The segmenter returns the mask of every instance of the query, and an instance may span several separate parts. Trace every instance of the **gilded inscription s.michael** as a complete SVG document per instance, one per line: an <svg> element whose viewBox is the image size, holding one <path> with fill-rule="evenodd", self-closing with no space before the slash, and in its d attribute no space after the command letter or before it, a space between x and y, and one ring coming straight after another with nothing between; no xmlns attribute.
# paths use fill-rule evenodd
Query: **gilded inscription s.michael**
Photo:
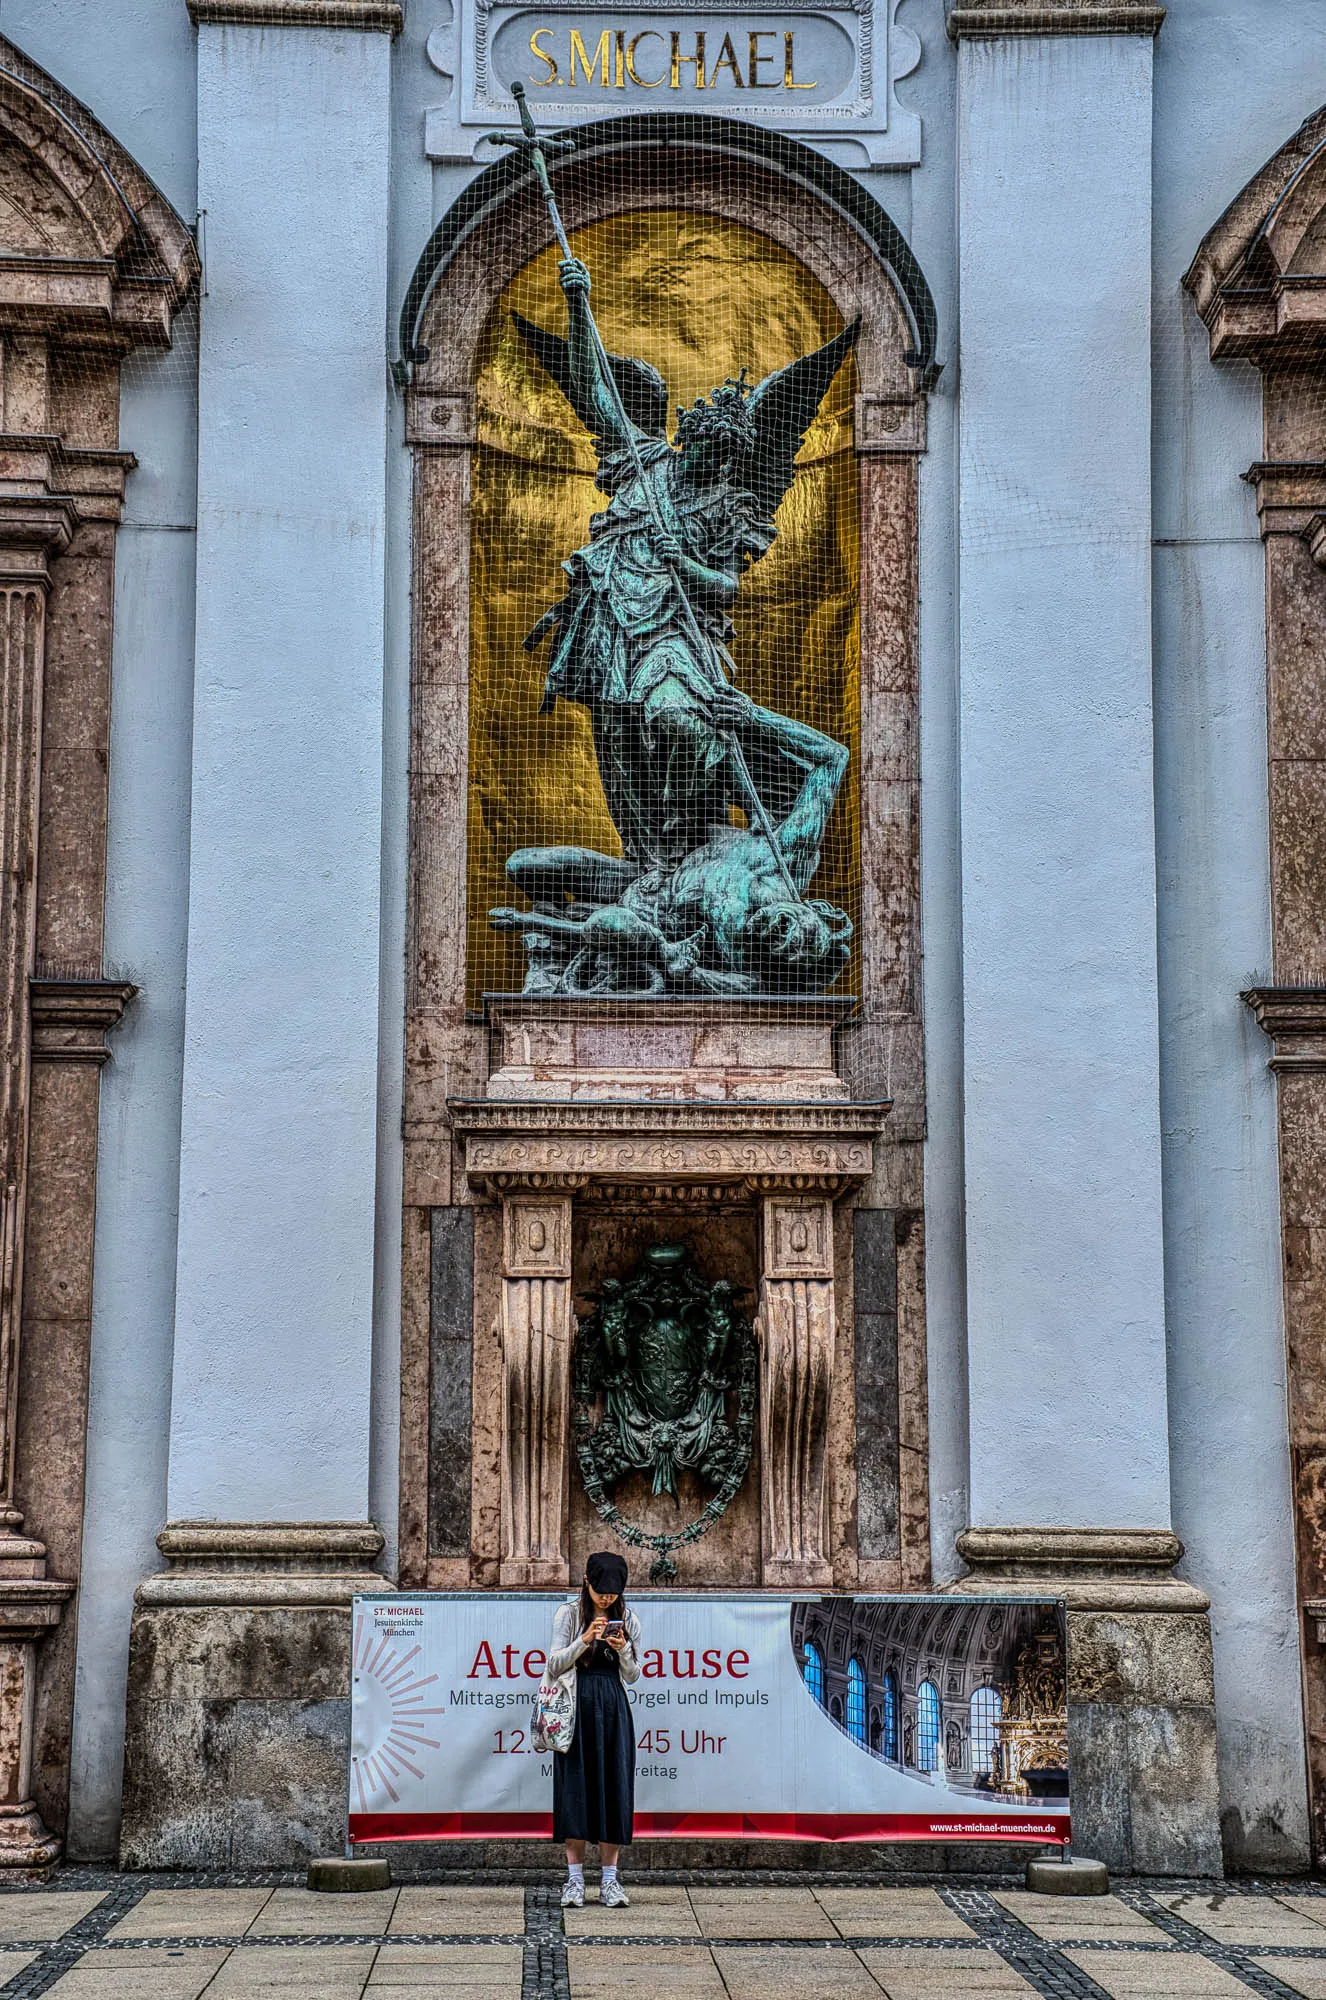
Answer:
<svg viewBox="0 0 1326 2000"><path fill-rule="evenodd" d="M656 89L716 89L722 76L738 90L813 90L819 87L817 78L797 78L796 29L750 29L724 32L714 54L714 37L703 30L603 27L591 50L580 27L570 26L565 44L558 43L559 28L540 24L529 34L529 53L543 68L530 71L530 81L543 88ZM643 73L645 66L658 69L656 74Z"/></svg>

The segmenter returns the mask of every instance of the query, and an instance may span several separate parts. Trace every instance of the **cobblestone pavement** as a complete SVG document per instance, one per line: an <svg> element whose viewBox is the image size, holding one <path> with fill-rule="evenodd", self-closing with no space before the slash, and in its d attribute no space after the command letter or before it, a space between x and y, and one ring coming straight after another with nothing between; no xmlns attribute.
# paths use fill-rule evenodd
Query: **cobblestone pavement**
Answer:
<svg viewBox="0 0 1326 2000"><path fill-rule="evenodd" d="M40 1887L0 1886L0 1995L5 2000L201 2000L250 2000L279 1994L319 2000L764 2000L961 2000L1031 1994L1088 2000L1209 2000L1248 1993L1326 2000L1326 1885L1308 1881L1242 1882L1229 1885L1122 1882L1109 1898L1063 1899L1027 1895L1016 1887L816 1876L664 1879L633 1887L629 1910L602 1911L591 1879L586 1909L563 1916L552 1884L424 1882L367 1895L310 1894L291 1876L268 1874L133 1876L68 1869Z"/></svg>

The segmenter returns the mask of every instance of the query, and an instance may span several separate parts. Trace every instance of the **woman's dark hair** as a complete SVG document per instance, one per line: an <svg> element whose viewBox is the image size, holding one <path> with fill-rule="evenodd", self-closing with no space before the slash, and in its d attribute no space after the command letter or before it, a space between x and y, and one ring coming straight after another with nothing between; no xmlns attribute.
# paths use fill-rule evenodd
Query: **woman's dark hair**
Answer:
<svg viewBox="0 0 1326 2000"><path fill-rule="evenodd" d="M600 1612L594 1604L590 1594L587 1581L582 1581L580 1596L581 1630L585 1630L594 1618L604 1614L610 1619L625 1619L625 1606L624 1593L619 1593L606 1614Z"/></svg>

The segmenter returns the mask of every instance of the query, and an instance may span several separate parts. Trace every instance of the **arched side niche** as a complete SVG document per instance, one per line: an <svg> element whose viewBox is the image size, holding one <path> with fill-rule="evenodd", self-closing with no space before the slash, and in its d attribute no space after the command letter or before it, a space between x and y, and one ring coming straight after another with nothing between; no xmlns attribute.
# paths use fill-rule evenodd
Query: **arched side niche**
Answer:
<svg viewBox="0 0 1326 2000"><path fill-rule="evenodd" d="M681 212L731 241L745 233L795 265L835 326L860 317L855 407L843 410L841 443L855 464L852 513L859 524L859 742L855 778L860 820L858 951L848 989L860 997L859 1017L841 1038L852 1098L894 1101L887 1132L856 1209L838 1208L839 1271L865 1255L881 1306L852 1323L849 1288L839 1293L847 1366L836 1369L831 1411L830 1510L839 1522L860 1519L855 1545L842 1556L838 1588L920 1587L928 1578L921 1184L922 1076L917 849L916 564L918 458L924 447L924 386L933 365L933 318L923 280L883 212L843 175L850 199L834 199L824 161L782 140L778 159L720 147L712 119L692 145L674 119L665 145L637 118L612 146L591 146L554 176L568 232L597 232L651 217L667 228ZM407 977L401 1552L402 1582L448 1588L497 1583L501 1543L499 1445L501 1392L495 1343L501 1212L467 1183L446 1100L482 1098L489 1073L489 1038L466 966L474 642L471 522L478 449L498 444L476 392L493 348L498 303L550 250L548 215L530 178L505 164L483 176L437 233L406 306L407 439L414 452L414 624L409 931ZM858 1435L878 1442L879 1466L857 1486ZM764 357L730 353L713 380ZM873 208L876 237L851 210Z"/></svg>
<svg viewBox="0 0 1326 2000"><path fill-rule="evenodd" d="M1326 389L1326 111L1324 106L1269 160L1208 232L1184 280L1210 333L1213 361L1254 364L1262 375L1263 456L1249 468L1234 467L1254 490L1265 555L1272 983L1243 995L1272 1044L1271 1067L1277 1074L1281 1227L1290 1437L1314 1865L1326 1864L1326 1540L1322 1528L1326 1473L1326 1311L1318 1277L1324 1254L1319 1218L1326 1179L1326 797Z"/></svg>

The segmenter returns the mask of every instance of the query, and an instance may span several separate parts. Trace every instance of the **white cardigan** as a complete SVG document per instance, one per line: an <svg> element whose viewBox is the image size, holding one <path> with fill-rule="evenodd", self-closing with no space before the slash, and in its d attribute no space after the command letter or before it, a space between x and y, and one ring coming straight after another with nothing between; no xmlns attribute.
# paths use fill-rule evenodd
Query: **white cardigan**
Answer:
<svg viewBox="0 0 1326 2000"><path fill-rule="evenodd" d="M552 1644L546 1669L550 1678L560 1680L575 1672L578 1661L588 1649L581 1635L580 1600L578 1596L559 1607L554 1618ZM628 1605L624 1620L627 1644L617 1656L622 1683L629 1685L638 1680L642 1671L639 1657L641 1632L638 1619Z"/></svg>

